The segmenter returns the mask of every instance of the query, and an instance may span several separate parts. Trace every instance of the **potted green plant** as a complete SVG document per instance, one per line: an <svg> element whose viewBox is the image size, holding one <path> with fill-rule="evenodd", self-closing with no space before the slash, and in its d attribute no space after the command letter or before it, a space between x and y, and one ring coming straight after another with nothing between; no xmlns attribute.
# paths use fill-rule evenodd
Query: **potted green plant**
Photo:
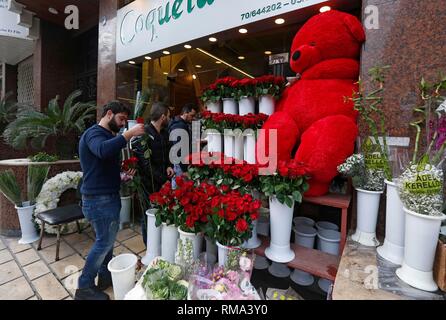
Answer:
<svg viewBox="0 0 446 320"><path fill-rule="evenodd" d="M396 272L397 276L403 281L416 288L427 291L436 291L438 287L433 278L433 266L441 223L446 217L443 213L444 207L444 177L443 166L445 158L446 140L446 77L442 77L438 82L430 84L423 79L421 83L421 95L423 104L414 108L414 113L420 116L410 123L417 130L414 155L411 163L398 179L398 188L400 197L404 207L405 217L405 242L404 257L402 265ZM428 145L426 152L418 159L420 139L423 125L425 126Z"/></svg>
<svg viewBox="0 0 446 320"><path fill-rule="evenodd" d="M76 90L68 96L62 107L59 104L59 96L51 100L48 106L44 112L39 112L33 109L26 109L19 112L16 119L7 126L3 134L5 141L14 148L19 149L25 149L28 143L35 149L42 149L48 144L48 138L52 137L56 139L55 142L57 154L61 159L72 159L77 149L76 144L77 135L81 134L86 128L87 121L94 119L96 114L96 107L94 103L75 102L76 99L80 97L82 93L80 90Z"/></svg>
<svg viewBox="0 0 446 320"><path fill-rule="evenodd" d="M280 161L278 165L277 171L270 174L260 176L261 191L269 198L270 208L271 241L269 247L265 250L265 254L270 260L281 263L287 263L293 260L295 256L294 252L290 247L290 240L295 202L302 203L303 195L309 188L307 181L310 171L305 165L294 160L288 161Z"/></svg>
<svg viewBox="0 0 446 320"><path fill-rule="evenodd" d="M18 214L22 235L21 239L19 241L20 244L28 244L36 241L39 237L33 221L33 214L36 206L35 202L47 178L50 166L46 165L28 165L27 186L27 198L25 198L17 180L17 179L12 170L7 170L0 172L0 191L10 202L14 204Z"/></svg>

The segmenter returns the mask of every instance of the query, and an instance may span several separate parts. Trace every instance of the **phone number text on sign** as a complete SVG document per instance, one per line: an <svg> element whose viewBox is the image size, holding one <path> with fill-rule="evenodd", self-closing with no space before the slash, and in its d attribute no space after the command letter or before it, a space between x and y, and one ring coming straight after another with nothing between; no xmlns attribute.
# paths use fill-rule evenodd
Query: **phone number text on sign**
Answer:
<svg viewBox="0 0 446 320"><path fill-rule="evenodd" d="M290 1L285 1L279 2L254 10L244 13L241 14L241 20L248 20L254 18L254 17L267 14L271 12L279 10L289 5L299 5L309 0L288 0Z"/></svg>

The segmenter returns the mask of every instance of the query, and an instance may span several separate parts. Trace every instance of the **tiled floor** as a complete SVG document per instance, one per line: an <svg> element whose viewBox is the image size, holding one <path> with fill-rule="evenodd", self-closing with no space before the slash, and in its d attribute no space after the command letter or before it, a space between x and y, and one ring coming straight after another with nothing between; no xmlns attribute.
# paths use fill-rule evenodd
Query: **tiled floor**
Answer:
<svg viewBox="0 0 446 320"><path fill-rule="evenodd" d="M0 236L0 300L72 300L77 286L77 281L84 266L85 260L90 248L94 242L94 233L88 228L81 234L74 234L63 236L61 240L59 261L55 262L56 242L56 237L45 235L42 245L42 250L37 251L37 242L30 245L22 245L18 243L19 238L9 238ZM122 253L133 253L141 257L145 255L145 250L139 225L119 231L114 251L115 256ZM113 300L113 289L109 288L106 292Z"/></svg>

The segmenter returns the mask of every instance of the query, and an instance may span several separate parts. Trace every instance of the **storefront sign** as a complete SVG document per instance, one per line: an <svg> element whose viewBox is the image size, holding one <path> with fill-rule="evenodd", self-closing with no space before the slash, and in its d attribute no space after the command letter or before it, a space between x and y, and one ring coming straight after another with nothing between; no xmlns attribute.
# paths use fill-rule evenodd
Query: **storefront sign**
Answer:
<svg viewBox="0 0 446 320"><path fill-rule="evenodd" d="M288 53L284 53L272 55L269 56L269 65L271 65L284 64L289 62L289 53L287 52Z"/></svg>
<svg viewBox="0 0 446 320"><path fill-rule="evenodd" d="M29 31L26 27L18 26L18 14L12 12L8 10L8 0L0 0L0 36L7 36L26 39L28 35Z"/></svg>
<svg viewBox="0 0 446 320"><path fill-rule="evenodd" d="M124 61L196 39L253 22L269 18L306 7L325 2L326 0L210 0L136 0L118 11L117 20L117 63Z"/></svg>

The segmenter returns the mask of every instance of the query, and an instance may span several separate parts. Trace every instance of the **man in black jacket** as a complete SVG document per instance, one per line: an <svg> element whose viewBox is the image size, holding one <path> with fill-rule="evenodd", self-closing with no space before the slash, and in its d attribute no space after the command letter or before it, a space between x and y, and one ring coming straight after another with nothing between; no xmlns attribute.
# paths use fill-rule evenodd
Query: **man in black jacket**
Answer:
<svg viewBox="0 0 446 320"><path fill-rule="evenodd" d="M134 140L132 144L132 148L135 155L138 159L138 171L140 175L144 189L144 196L147 200L149 195L153 193L158 192L165 183L174 176L174 172L173 167L169 159L169 153L171 145L168 132L166 128L169 122L170 110L164 103L159 102L152 105L150 117L151 123L145 126L145 135ZM145 213L143 211L142 224L143 239L145 244L147 235Z"/></svg>
<svg viewBox="0 0 446 320"><path fill-rule="evenodd" d="M187 103L182 109L181 114L173 119L170 123L168 129L170 135L173 131L177 129L184 130L182 131L187 132L188 136L189 154L192 153L192 121L194 121L199 109L196 105L192 103ZM183 172L187 171L188 165L183 163L175 164L174 167L175 176L180 176ZM181 155L179 151L177 156L181 159L187 158L188 154L182 154ZM180 136L176 138L178 139L172 141L173 145L178 144L181 140ZM175 179L173 179L172 184L173 188L175 188Z"/></svg>

